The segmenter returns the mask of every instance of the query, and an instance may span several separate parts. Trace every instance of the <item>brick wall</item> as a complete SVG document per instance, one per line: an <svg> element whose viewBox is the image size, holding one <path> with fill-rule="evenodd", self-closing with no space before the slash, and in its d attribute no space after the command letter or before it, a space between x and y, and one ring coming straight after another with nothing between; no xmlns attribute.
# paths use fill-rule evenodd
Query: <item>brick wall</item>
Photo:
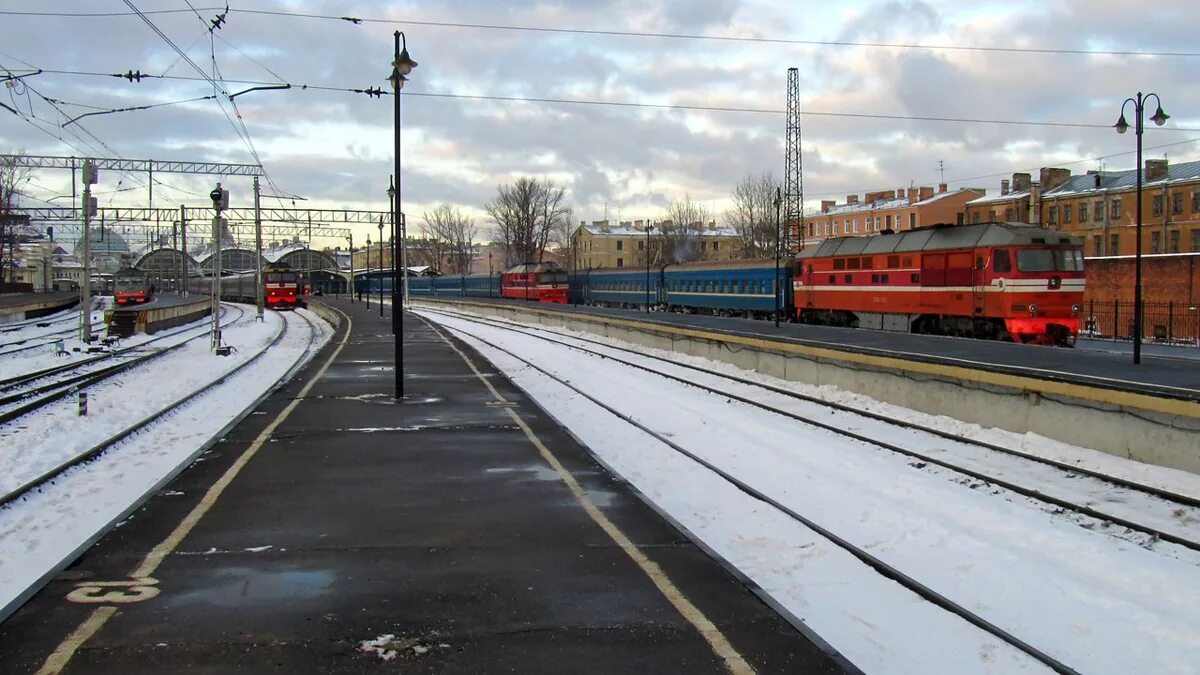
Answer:
<svg viewBox="0 0 1200 675"><path fill-rule="evenodd" d="M1148 302L1171 302L1193 306L1200 302L1200 255L1144 255L1142 267L1143 285L1143 301ZM1136 260L1132 257L1106 258L1088 258L1085 262L1087 285L1085 300L1106 301L1119 300L1132 302Z"/></svg>

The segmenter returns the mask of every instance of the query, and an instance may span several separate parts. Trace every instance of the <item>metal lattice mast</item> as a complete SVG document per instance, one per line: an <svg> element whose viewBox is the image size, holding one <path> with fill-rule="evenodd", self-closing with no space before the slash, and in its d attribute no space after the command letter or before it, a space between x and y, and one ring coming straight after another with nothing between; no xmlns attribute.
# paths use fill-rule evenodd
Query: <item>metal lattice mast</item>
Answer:
<svg viewBox="0 0 1200 675"><path fill-rule="evenodd" d="M805 232L803 205L803 192L800 113L799 100L798 69L793 67L787 70L787 106L786 123L784 192L785 250L792 254L803 248Z"/></svg>

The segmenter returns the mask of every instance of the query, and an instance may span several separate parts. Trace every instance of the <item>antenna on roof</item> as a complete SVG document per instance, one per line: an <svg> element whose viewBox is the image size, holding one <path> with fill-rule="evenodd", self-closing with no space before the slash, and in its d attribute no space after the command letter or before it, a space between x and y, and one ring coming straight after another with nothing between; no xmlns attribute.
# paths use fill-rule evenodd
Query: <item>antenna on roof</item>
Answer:
<svg viewBox="0 0 1200 675"><path fill-rule="evenodd" d="M944 183L944 165L943 160L939 160L938 165L939 163L939 183Z"/></svg>

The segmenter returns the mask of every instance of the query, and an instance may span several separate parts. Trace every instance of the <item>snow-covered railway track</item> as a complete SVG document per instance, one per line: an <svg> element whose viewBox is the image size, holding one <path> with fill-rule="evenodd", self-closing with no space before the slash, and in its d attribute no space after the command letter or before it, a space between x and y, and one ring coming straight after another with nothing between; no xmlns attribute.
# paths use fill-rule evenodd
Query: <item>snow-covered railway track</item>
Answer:
<svg viewBox="0 0 1200 675"><path fill-rule="evenodd" d="M908 465L917 470L950 472L949 477L973 489L1005 490L1048 505L1047 509L1069 509L1079 526L1132 539L1135 543L1149 547L1161 540L1200 552L1200 499L1187 495L998 445L835 403L763 383L596 340L496 318L436 310L440 314L484 324L499 326L693 386L915 460Z"/></svg>
<svg viewBox="0 0 1200 675"><path fill-rule="evenodd" d="M100 441L84 449L72 452L51 466L32 465L19 471L9 473L0 480L0 486L4 491L0 496L0 507L8 505L34 490L43 490L66 472L80 465L97 460L131 436L161 422L167 417L179 411L180 407L208 393L256 363L273 347L284 339L288 331L288 321L284 320L271 340L260 347L257 351L234 366L188 392L168 402L155 402L157 406L145 416L110 432ZM301 314L297 314L310 328L310 345L316 342L316 330L312 320ZM293 365L293 370L305 361L308 352L300 353Z"/></svg>
<svg viewBox="0 0 1200 675"><path fill-rule="evenodd" d="M199 321L158 334L154 337L129 347L115 349L84 360L26 373L0 381L0 426L50 405L71 394L81 391L185 347L192 341L209 336L211 328L207 321ZM236 324L246 316L245 308L234 305L237 316L227 319L223 316L229 309L229 305L222 305L222 329ZM166 346L147 351L147 346L166 341Z"/></svg>
<svg viewBox="0 0 1200 675"><path fill-rule="evenodd" d="M505 347L459 325L448 327L452 332L469 338L509 357L576 394L642 435L645 441L663 445L689 460L778 515L791 520L814 532L831 544L845 552L885 579L895 583L936 607L955 616L1057 673L1074 674L1078 671L965 605L954 600L856 543L807 516L775 496L770 489L762 489L752 480L743 480L736 471L725 467L675 439L675 434L659 432L641 413L631 413L573 383L571 378L560 375ZM456 317L480 324L492 323L475 317ZM593 350L578 350L595 357L608 358ZM565 342L547 339L561 346L575 348ZM760 509L761 517L770 517Z"/></svg>

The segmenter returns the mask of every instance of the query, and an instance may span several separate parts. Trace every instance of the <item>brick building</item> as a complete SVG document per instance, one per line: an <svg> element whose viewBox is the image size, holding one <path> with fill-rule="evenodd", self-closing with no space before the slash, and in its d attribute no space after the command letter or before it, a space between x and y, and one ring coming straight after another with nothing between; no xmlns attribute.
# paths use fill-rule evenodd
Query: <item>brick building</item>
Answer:
<svg viewBox="0 0 1200 675"><path fill-rule="evenodd" d="M984 195L984 188L965 188L952 191L943 183L939 185L937 191L927 186L867 193L860 202L858 195L848 195L845 204L838 204L832 200L822 201L820 213L806 219L805 245L810 246L828 237L867 235L887 230L901 231L939 223L964 223L965 204Z"/></svg>
<svg viewBox="0 0 1200 675"><path fill-rule="evenodd" d="M1136 248L1136 171L1092 171L1073 177L1066 168L1042 168L1037 183L1030 183L1028 174L1014 174L1010 188L1009 181L1002 181L1000 195L973 200L966 205L968 222L999 219L1040 224L1083 238L1087 256L1134 255ZM1144 254L1192 252L1200 251L1200 162L1186 162L1171 166L1166 159L1145 160L1143 179L1142 244Z"/></svg>

